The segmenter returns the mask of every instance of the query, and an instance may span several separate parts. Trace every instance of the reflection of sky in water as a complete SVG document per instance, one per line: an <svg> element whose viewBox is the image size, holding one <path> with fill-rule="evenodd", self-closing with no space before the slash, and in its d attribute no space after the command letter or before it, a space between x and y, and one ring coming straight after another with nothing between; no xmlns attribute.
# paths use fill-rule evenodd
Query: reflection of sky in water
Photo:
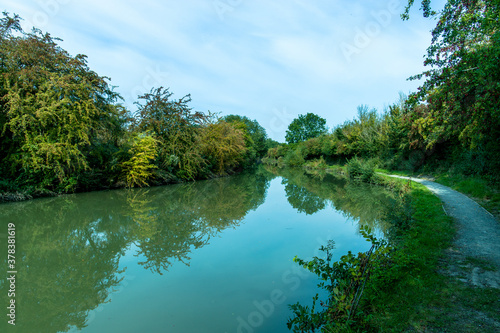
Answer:
<svg viewBox="0 0 500 333"><path fill-rule="evenodd" d="M356 251L368 250L369 246L356 232L357 226L329 207L311 215L298 213L288 202L280 179L274 179L269 187L266 200L257 210L249 212L239 227L227 229L210 239L208 244L190 253L189 267L177 261L162 275L146 270L136 262L145 260L135 256L139 248L132 244L120 261L121 268L127 267L117 291L111 295L112 301L101 306L90 314L87 328L83 329L83 333L100 332L239 332L248 332L250 328L256 332L287 332L286 321L290 314L287 305L298 301L310 305L312 297L317 291L315 277L292 262L293 257L309 258L318 253L317 249L329 239L335 239L337 258L349 250Z"/></svg>

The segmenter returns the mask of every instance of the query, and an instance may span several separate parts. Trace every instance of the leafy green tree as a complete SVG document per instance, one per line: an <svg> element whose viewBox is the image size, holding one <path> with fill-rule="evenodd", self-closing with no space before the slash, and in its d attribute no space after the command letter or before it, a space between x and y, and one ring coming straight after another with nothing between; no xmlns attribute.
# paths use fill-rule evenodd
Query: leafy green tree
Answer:
<svg viewBox="0 0 500 333"><path fill-rule="evenodd" d="M171 99L173 94L168 89L161 88L153 88L151 92L139 97L144 103L137 102L138 108L134 126L137 131L142 132L152 132L158 141L158 167L171 173L181 179L191 180L196 178L205 166L205 162L200 152L199 129L209 121L210 116L199 112L193 112L188 104L191 100L190 95L187 95L178 100Z"/></svg>
<svg viewBox="0 0 500 333"><path fill-rule="evenodd" d="M346 156L354 156L356 155L372 157L379 153L382 147L383 141L382 120L378 115L376 109L369 109L367 105L362 105L357 108L358 113L358 117L350 121L345 122L343 125L336 128L334 134L340 145L338 152Z"/></svg>
<svg viewBox="0 0 500 333"><path fill-rule="evenodd" d="M218 175L224 175L242 162L246 151L244 136L243 132L224 120L221 120L216 123L205 126L201 132L202 151L209 160L214 172Z"/></svg>
<svg viewBox="0 0 500 333"><path fill-rule="evenodd" d="M424 64L431 68L421 74L413 77L414 79L427 78L418 92L410 96L412 103L427 101L431 111L421 120L421 127L428 127L425 142L428 149L432 149L437 145L447 141L451 145L458 141L466 151L477 152L486 155L492 167L497 169L500 164L500 148L495 139L500 135L500 68L497 63L500 56L500 8L497 0L448 0L442 12L437 13L430 10L430 1L423 1L424 15L439 17L438 23L432 32L432 42L428 50ZM409 7L414 3L410 0Z"/></svg>
<svg viewBox="0 0 500 333"><path fill-rule="evenodd" d="M424 17L428 17L436 14L436 12L432 10L430 5L431 1L432 0L422 0L421 4L421 8L423 12ZM405 20L409 19L409 12L411 8L414 4L414 0L408 0L408 4L405 9L405 12L400 16Z"/></svg>
<svg viewBox="0 0 500 333"><path fill-rule="evenodd" d="M79 176L92 169L89 159L95 152L95 144L109 138L109 132L118 132L123 123L119 119L124 114L114 104L119 97L108 84L107 79L90 70L84 55L71 56L56 43L56 39L35 29L30 33L26 33L21 29L18 15L10 16L4 12L0 24L0 154L2 173L25 183L52 189L70 191L77 187Z"/></svg>
<svg viewBox="0 0 500 333"><path fill-rule="evenodd" d="M254 151L257 158L264 156L268 148L266 140L267 140L267 134L264 128L255 120L251 120L245 116L233 115L229 115L222 118L229 123L243 123L245 126L241 126L249 136L246 140L247 144L247 149L250 151Z"/></svg>
<svg viewBox="0 0 500 333"><path fill-rule="evenodd" d="M280 145L281 144L277 141L273 139L269 138L267 138L265 144L266 148L266 152L267 154L267 150L274 148Z"/></svg>
<svg viewBox="0 0 500 333"><path fill-rule="evenodd" d="M327 132L326 124L326 120L313 113L308 113L305 115L299 115L298 118L294 119L287 129L285 138L287 143L296 143L304 141L313 138L317 137Z"/></svg>

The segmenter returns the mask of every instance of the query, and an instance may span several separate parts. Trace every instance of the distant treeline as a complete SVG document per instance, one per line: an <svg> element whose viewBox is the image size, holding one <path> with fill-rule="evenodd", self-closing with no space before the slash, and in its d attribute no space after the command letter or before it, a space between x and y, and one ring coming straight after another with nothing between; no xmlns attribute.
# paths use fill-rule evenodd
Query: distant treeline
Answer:
<svg viewBox="0 0 500 333"><path fill-rule="evenodd" d="M219 118L216 114L195 112L189 107L190 95L175 100L168 89L158 87L138 98L138 111L133 113L119 103L122 99L109 84L107 78L100 76L89 68L84 55L72 56L57 44L57 39L36 29L28 33L22 30L19 17L4 12L0 24L0 200L14 200L34 196L116 187L129 187L153 185L221 176L251 165L267 151L270 141L263 127L253 120L235 115Z"/></svg>
<svg viewBox="0 0 500 333"><path fill-rule="evenodd" d="M437 117L438 112L428 104L409 105L405 98L398 103L394 104L381 114L376 110L363 105L358 107L358 114L356 118L336 127L329 133L297 143L282 144L270 149L262 162L268 164L282 166L301 166L312 162L318 166L318 162L343 164L355 157L372 160L373 164L395 170L416 171L452 171L467 175L481 175L498 177L500 166L500 150L498 145L499 131L499 121L491 122L492 126L486 130L492 134L482 134L477 128L473 133L476 138L466 138L463 132L466 126L457 122L444 128L436 123L443 122L443 116Z"/></svg>
<svg viewBox="0 0 500 333"><path fill-rule="evenodd" d="M432 40L424 64L430 69L409 79L426 79L417 92L400 98L398 102L390 106L382 114L365 106L358 107L358 117L334 128L329 134L320 133L313 138L299 142L287 140L289 144L270 149L266 159L267 163L294 166L303 164L308 160L320 158L341 162L355 157L376 158L387 168L408 170L451 171L468 175L476 174L488 176L498 180L500 167L500 19L500 8L497 1L448 1L443 11L438 13L431 10L429 1L422 1L424 16L431 16L440 19L432 33ZM412 0L402 18L407 19Z"/></svg>

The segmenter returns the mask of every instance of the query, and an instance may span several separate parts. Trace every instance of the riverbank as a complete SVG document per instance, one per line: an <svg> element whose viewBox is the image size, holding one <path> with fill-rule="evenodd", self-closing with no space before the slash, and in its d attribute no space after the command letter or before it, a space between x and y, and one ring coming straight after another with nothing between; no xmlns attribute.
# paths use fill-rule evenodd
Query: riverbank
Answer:
<svg viewBox="0 0 500 333"><path fill-rule="evenodd" d="M491 285L474 283L472 277L478 273L498 274L498 268L487 260L461 253L457 250L456 243L458 226L455 220L448 216L440 199L428 190L424 185L401 179L391 179L386 175L376 174L371 182L387 186L400 187L405 183L408 188L411 207L411 218L406 230L402 230L400 239L390 257L391 265L382 271L374 271L366 287L356 320L350 323L353 332L371 331L376 332L497 332L500 327L500 289L491 287ZM349 172L346 167L320 165L307 165L310 172L328 172L348 176ZM463 184L472 180L462 180L458 184ZM436 179L446 179L443 175ZM489 192L492 188L484 187Z"/></svg>
<svg viewBox="0 0 500 333"><path fill-rule="evenodd" d="M381 169L376 169L377 172L385 174L393 174L401 176L420 178L430 180L449 187L456 191L464 194L479 204L498 219L500 221L500 186L494 182L483 177L473 176L469 176L469 177L459 174L448 172L429 174L416 173L396 171Z"/></svg>
<svg viewBox="0 0 500 333"><path fill-rule="evenodd" d="M57 192L34 186L19 187L11 182L0 180L0 203L17 202L47 197L55 197L71 193L84 193L88 192L112 190L128 188L125 183L120 182L110 185L95 186L88 188L80 188L68 193L69 192ZM226 177L238 174L255 168L257 164L255 165L230 171L225 174L211 174L204 178L200 178L191 180L176 179L172 177L169 179L160 179L144 187L150 187L163 186L212 179Z"/></svg>
<svg viewBox="0 0 500 333"><path fill-rule="evenodd" d="M442 246L434 273L442 282L434 285L428 283L427 294L432 291L435 293L435 301L430 297L429 310L424 320L428 323L419 331L428 332L497 332L500 328L500 316L498 311L500 307L500 255L498 251L498 236L500 228L497 220L487 211L466 196L447 187L428 180L411 178L415 181L424 186L442 201L444 214L452 218L454 233L452 242L447 247ZM427 206L423 206L415 211L424 213Z"/></svg>

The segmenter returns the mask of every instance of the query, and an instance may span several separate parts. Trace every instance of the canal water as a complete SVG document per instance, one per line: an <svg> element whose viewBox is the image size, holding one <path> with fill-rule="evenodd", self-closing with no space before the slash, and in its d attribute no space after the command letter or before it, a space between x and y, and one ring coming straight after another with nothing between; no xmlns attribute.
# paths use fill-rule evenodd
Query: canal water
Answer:
<svg viewBox="0 0 500 333"><path fill-rule="evenodd" d="M118 332L124 333L149 332L207 333L240 332L288 332L286 321L291 315L288 305L298 302L309 306L318 290L316 277L292 261L295 256L305 259L323 255L318 249L330 239L336 241L335 259L350 251L365 251L371 246L358 233L361 224L366 224L383 234L385 226L380 222L393 203L394 197L379 187L351 184L330 175L312 176L300 171L287 170L274 173L261 168L257 171L219 179L144 189L101 191L0 205L0 271L5 271L0 282L0 299L5 313L0 324L1 332L81 332L85 333ZM13 299L15 306L15 327L9 324L8 309ZM15 254L8 258L8 245L15 239ZM9 293L13 276L16 295ZM14 226L15 238L9 237L9 226Z"/></svg>

